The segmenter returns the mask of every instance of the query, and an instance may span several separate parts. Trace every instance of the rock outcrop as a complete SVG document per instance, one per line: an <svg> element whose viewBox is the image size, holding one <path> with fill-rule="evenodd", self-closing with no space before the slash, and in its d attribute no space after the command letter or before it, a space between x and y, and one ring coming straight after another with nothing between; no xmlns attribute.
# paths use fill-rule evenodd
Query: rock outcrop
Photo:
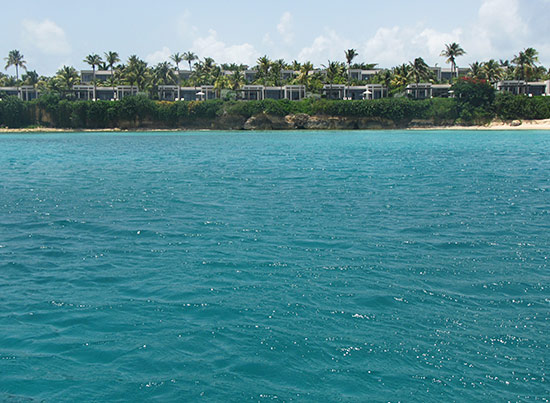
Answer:
<svg viewBox="0 0 550 403"><path fill-rule="evenodd" d="M326 116L310 116L306 114L294 114L283 117L262 114L250 117L244 124L242 128L245 130L299 130L303 129L310 130L345 130L368 129L393 129L398 127L393 121L379 118L340 117Z"/></svg>

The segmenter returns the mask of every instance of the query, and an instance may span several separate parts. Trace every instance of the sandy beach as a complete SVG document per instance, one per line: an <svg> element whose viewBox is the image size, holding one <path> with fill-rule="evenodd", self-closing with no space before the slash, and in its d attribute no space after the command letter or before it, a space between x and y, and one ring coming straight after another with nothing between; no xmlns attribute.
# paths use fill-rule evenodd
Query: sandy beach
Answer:
<svg viewBox="0 0 550 403"><path fill-rule="evenodd" d="M478 125L464 126L460 125L442 126L417 126L404 129L413 131L426 130L477 130L481 131L488 130L496 131L501 130L546 130L550 131L550 119L545 119L541 120L528 120L507 122L501 121L494 121L487 125ZM32 128L0 128L0 134L15 133L44 133L67 132L133 132L137 131L156 132L172 132L193 130L197 129L151 129L147 128L133 129L107 128L109 129L68 129L41 127L34 127Z"/></svg>
<svg viewBox="0 0 550 403"><path fill-rule="evenodd" d="M482 125L464 126L460 125L444 126L422 127L409 128L408 130L550 130L550 119L544 119L542 120L528 120L507 122L499 121L494 121L487 125Z"/></svg>

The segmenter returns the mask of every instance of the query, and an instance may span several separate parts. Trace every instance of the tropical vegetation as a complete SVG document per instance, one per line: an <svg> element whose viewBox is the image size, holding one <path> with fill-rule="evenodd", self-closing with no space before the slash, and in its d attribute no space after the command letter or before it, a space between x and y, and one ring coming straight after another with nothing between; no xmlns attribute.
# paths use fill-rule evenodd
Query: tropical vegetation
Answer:
<svg viewBox="0 0 550 403"><path fill-rule="evenodd" d="M369 117L377 116L401 122L410 122L416 119L453 123L483 122L498 116L506 119L532 117L550 117L550 98L495 95L493 84L501 80L550 80L549 70L540 65L538 52L532 48L524 49L508 60L477 61L471 64L465 78L463 69L458 70L457 59L466 53L458 43L446 44L441 54L451 66L452 75L450 81L455 98L414 101L407 99L405 89L410 84L442 82L421 56L389 69L377 69L374 63L354 62L359 55L356 49L348 49L343 52L343 61L329 60L319 68L309 61L272 60L266 55L259 57L253 66L241 64L219 64L209 56L201 58L192 51L172 54L168 60L152 65L134 54L123 62L117 52L111 50L100 55L92 52L82 60L91 67L93 87L127 85L136 86L141 96L124 98L120 102L75 100L71 89L82 82L82 78L74 66L63 66L51 77L39 75L35 70L27 70L27 63L21 51L11 50L5 60L5 69L15 68L15 76L0 73L0 87L27 85L40 90L41 97L30 102L23 102L15 97L7 97L0 88L0 126L50 125L58 127L114 127L132 121L132 125L153 124L163 127L179 127L197 119L237 116L242 118L260 114L276 115L293 114ZM297 84L306 86L306 99L297 102L266 100L262 101L238 102L240 90L246 83L273 86ZM382 84L389 88L390 99L366 101L331 101L323 99L323 87L340 84L363 85L367 83ZM162 85L193 87L212 85L220 99L215 101L165 102L158 101L158 87ZM352 71L357 70L371 70L368 80L363 81ZM100 70L109 70L109 78L98 79ZM189 70L180 69L185 62ZM21 69L26 72L20 76Z"/></svg>

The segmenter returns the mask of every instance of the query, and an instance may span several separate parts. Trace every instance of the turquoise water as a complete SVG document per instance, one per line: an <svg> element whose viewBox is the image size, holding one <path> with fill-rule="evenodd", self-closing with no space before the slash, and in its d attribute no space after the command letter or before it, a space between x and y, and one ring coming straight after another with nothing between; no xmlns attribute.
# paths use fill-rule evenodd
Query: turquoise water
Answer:
<svg viewBox="0 0 550 403"><path fill-rule="evenodd" d="M0 401L80 401L198 400L213 401L547 401L550 397L550 132L397 132L160 133L0 135Z"/></svg>

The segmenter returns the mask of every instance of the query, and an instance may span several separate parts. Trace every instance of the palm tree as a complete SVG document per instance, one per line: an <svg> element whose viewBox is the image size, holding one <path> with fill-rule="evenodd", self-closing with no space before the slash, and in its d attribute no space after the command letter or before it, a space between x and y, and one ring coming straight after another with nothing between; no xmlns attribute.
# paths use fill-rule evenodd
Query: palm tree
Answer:
<svg viewBox="0 0 550 403"><path fill-rule="evenodd" d="M27 71L22 77L23 82L27 85L32 85L34 89L35 88L39 81L39 76L37 72L35 71Z"/></svg>
<svg viewBox="0 0 550 403"><path fill-rule="evenodd" d="M279 59L272 62L271 61L270 68L270 79L273 83L275 87L281 85L282 75L282 70L286 67L286 63L283 59Z"/></svg>
<svg viewBox="0 0 550 403"><path fill-rule="evenodd" d="M64 66L56 72L56 78L61 82L66 90L70 90L74 85L78 83L79 77L77 72L75 68L71 66Z"/></svg>
<svg viewBox="0 0 550 403"><path fill-rule="evenodd" d="M242 73L241 69L237 69L236 71L235 69L229 78L229 81L231 89L235 91L239 89L245 82L244 76Z"/></svg>
<svg viewBox="0 0 550 403"><path fill-rule="evenodd" d="M93 98L95 101L96 97L96 66L100 65L102 62L102 60L100 56L96 54L89 54L83 61L91 66L92 66L93 74L93 83L94 87Z"/></svg>
<svg viewBox="0 0 550 403"><path fill-rule="evenodd" d="M410 62L410 67L409 76L413 79L416 84L416 98L418 98L418 86L421 80L430 78L431 72L428 66L423 59L424 58L419 57L414 60L414 62Z"/></svg>
<svg viewBox="0 0 550 403"><path fill-rule="evenodd" d="M135 82L139 92L145 88L145 84L149 76L149 71L146 62L140 59L135 55L131 55L128 61L128 65L126 69L127 78L132 86Z"/></svg>
<svg viewBox="0 0 550 403"><path fill-rule="evenodd" d="M20 50L13 50L9 52L8 57L5 58L6 63L5 70L7 70L10 66L14 66L16 69L16 76L17 82L19 79L19 69L20 67L26 70L26 61L24 60L24 56L18 51Z"/></svg>
<svg viewBox="0 0 550 403"><path fill-rule="evenodd" d="M308 61L301 65L300 72L297 79L301 84L306 86L306 88L308 88L310 79L310 73L313 69L314 67L312 63Z"/></svg>
<svg viewBox="0 0 550 403"><path fill-rule="evenodd" d="M183 55L178 52L170 56L170 60L171 60L175 63L176 67L176 71L179 71L179 64L183 62L185 60Z"/></svg>
<svg viewBox="0 0 550 403"><path fill-rule="evenodd" d="M536 68L536 63L538 63L538 52L533 48L528 48L523 51L519 52L520 53L511 60L516 66L516 75L519 79L524 80L528 80L531 76L533 72Z"/></svg>
<svg viewBox="0 0 550 403"><path fill-rule="evenodd" d="M442 51L441 56L447 57L446 62L451 64L451 71L454 75L456 72L456 57L458 57L467 54L461 47L458 43L454 42L453 43L445 45L446 49Z"/></svg>
<svg viewBox="0 0 550 403"><path fill-rule="evenodd" d="M503 74L503 70L499 62L493 59L491 59L483 64L483 68L484 74L487 79L490 83L495 83L501 79Z"/></svg>
<svg viewBox="0 0 550 403"><path fill-rule="evenodd" d="M392 87L397 88L402 88L406 86L409 82L410 78L410 73L411 69L410 64L402 64L402 65L394 67L392 71L392 76L391 83Z"/></svg>
<svg viewBox="0 0 550 403"><path fill-rule="evenodd" d="M322 66L326 71L326 81L329 85L331 94L332 97L332 87L336 80L341 76L343 64L338 63L340 62L332 61L328 60L328 64L326 65L322 65Z"/></svg>
<svg viewBox="0 0 550 403"><path fill-rule="evenodd" d="M114 74L113 69L115 64L121 61L118 53L113 51L109 51L104 53L105 61L111 73L111 83L114 87Z"/></svg>
<svg viewBox="0 0 550 403"><path fill-rule="evenodd" d="M228 77L223 74L221 74L221 70L214 82L214 88L216 92L218 98L220 98L221 94L221 90L226 89L231 87L231 83Z"/></svg>
<svg viewBox="0 0 550 403"><path fill-rule="evenodd" d="M181 82L181 77L179 71L179 64L184 61L184 55L183 55L178 52L170 56L170 58L176 65L176 69L178 88L178 93L177 97L179 101L180 98Z"/></svg>
<svg viewBox="0 0 550 403"><path fill-rule="evenodd" d="M470 65L470 69L469 76L470 76L477 79L481 79L485 78L485 71L483 67L483 64L477 61L471 64Z"/></svg>
<svg viewBox="0 0 550 403"><path fill-rule="evenodd" d="M392 77L392 72L389 70L385 69L377 74L374 78L374 81L381 84L385 85L388 90L389 91L391 84L393 76Z"/></svg>
<svg viewBox="0 0 550 403"><path fill-rule="evenodd" d="M349 49L345 51L345 55L348 67L348 85L351 79L351 64L353 60L357 55L358 57L358 51L357 53L356 49Z"/></svg>
<svg viewBox="0 0 550 403"><path fill-rule="evenodd" d="M262 80L264 85L267 78L271 66L271 62L267 55L265 55L257 59L257 68L258 72L257 77L260 80Z"/></svg>
<svg viewBox="0 0 550 403"><path fill-rule="evenodd" d="M332 61L329 60L327 65L323 65L323 66L326 70L327 80L329 84L333 84L335 80L338 76L340 71L340 67L338 62Z"/></svg>
<svg viewBox="0 0 550 403"><path fill-rule="evenodd" d="M301 62L300 64L297 60L293 60L290 66L293 71L297 71L296 72L301 70Z"/></svg>
<svg viewBox="0 0 550 403"><path fill-rule="evenodd" d="M197 60L199 59L197 55L191 51L187 52L186 51L183 55L183 60L187 61L188 62L190 71L192 71L192 63Z"/></svg>
<svg viewBox="0 0 550 403"><path fill-rule="evenodd" d="M154 79L157 84L166 85L173 84L176 78L174 74L173 67L169 62L161 62L155 66L154 71Z"/></svg>
<svg viewBox="0 0 550 403"><path fill-rule="evenodd" d="M503 72L502 74L502 78L506 80L512 80L515 78L514 67L510 61L509 60L505 60L499 59L500 66Z"/></svg>

